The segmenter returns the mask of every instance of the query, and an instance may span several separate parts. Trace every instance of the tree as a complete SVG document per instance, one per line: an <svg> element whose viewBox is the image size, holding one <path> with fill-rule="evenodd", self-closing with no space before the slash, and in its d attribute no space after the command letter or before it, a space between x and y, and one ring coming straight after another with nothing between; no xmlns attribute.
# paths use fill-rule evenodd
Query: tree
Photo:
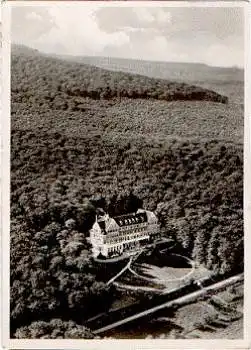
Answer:
<svg viewBox="0 0 251 350"><path fill-rule="evenodd" d="M33 322L28 326L20 327L15 333L15 338L22 339L56 339L63 338L68 339L66 338L73 339L93 339L94 336L89 329L81 325L76 324L74 321L63 321L59 319L53 319L47 322L43 321L39 321Z"/></svg>
<svg viewBox="0 0 251 350"><path fill-rule="evenodd" d="M194 242L193 253L193 259L197 261L201 264L206 264L206 260L207 244L207 238L209 234L205 229L200 229L197 233L197 235Z"/></svg>
<svg viewBox="0 0 251 350"><path fill-rule="evenodd" d="M220 244L220 240L221 230L219 226L213 229L208 245L207 263L207 267L208 269L212 269L214 272L218 272L220 267L220 258L218 254L218 248Z"/></svg>
<svg viewBox="0 0 251 350"><path fill-rule="evenodd" d="M108 212L110 216L116 216L135 212L140 208L142 207L142 200L141 200L135 195L134 195L132 191L124 191L117 194L117 193L113 195L108 199L107 208Z"/></svg>

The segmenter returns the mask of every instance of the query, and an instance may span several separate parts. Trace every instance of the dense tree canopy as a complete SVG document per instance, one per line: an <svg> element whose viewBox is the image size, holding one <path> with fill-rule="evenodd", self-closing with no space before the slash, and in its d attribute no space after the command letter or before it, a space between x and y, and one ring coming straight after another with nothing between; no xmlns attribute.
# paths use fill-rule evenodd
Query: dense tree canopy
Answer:
<svg viewBox="0 0 251 350"><path fill-rule="evenodd" d="M12 50L12 90L15 94L14 101L20 102L32 100L42 104L44 99L52 107L59 109L76 109L80 110L84 109L80 101L74 100L70 97L81 97L94 99L129 98L131 99L146 98L169 101L178 100L200 100L226 103L228 98L213 91L183 83L179 83L166 80L156 79L143 76L120 72L111 72L106 70L85 64L61 60L44 55L36 51L14 46ZM43 75L39 74L43 71Z"/></svg>
<svg viewBox="0 0 251 350"><path fill-rule="evenodd" d="M189 121L184 128L187 133L177 139L170 137L170 125L175 125L176 130L184 124L174 119L177 112L171 113L178 106L166 103L162 108L171 111L168 121L159 109L161 123L157 123L149 110L157 111L148 97L165 99L172 89L181 89L183 95L194 88L120 73L112 74L92 67L66 63L33 53L29 55L13 55L12 74L11 187L11 334L17 338L28 337L92 337L89 331L83 327L84 321L99 312L107 311L116 296L115 288L105 285L105 274L98 271L90 255L90 246L86 239L98 209L106 211L113 215L135 211L140 207L156 211L164 234L172 237L180 243L189 255L212 270L222 274L231 274L243 270L243 147L236 142L233 118L228 123L229 129L224 128L224 136L229 135L228 141L222 141L221 137L210 139L212 115L198 124L198 137L194 140ZM127 109L134 107L132 100L136 96L145 98L139 101L142 114L147 116L143 124L139 118L136 124ZM126 95L131 100L118 100L109 107L113 111L112 118L107 115L108 102L102 102L109 94L121 98ZM189 118L189 109L194 109L193 118L201 113L201 105L182 105ZM81 105L72 98L81 95ZM128 119L119 117L127 112ZM206 92L206 97L217 95ZM205 105L214 109L216 104Z"/></svg>
<svg viewBox="0 0 251 350"><path fill-rule="evenodd" d="M79 338L93 339L94 337L90 330L89 330L84 327L77 324L72 321L65 322L60 319L53 319L49 322L41 321L36 321L27 326L22 327L17 330L15 334L15 338L26 339L24 338L33 339L55 339L66 338L70 339Z"/></svg>

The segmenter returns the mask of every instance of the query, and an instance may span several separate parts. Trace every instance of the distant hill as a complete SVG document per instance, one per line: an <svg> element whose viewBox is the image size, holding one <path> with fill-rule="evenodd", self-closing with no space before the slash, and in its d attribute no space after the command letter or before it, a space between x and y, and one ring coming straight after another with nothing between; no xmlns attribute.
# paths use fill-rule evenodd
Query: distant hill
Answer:
<svg viewBox="0 0 251 350"><path fill-rule="evenodd" d="M195 86L182 83L171 82L166 80L148 78L143 76L105 70L86 64L71 62L42 54L38 51L21 46L13 46L12 51L12 57L11 76L12 127L20 129L30 128L48 131L52 129L61 133L82 137L84 129L89 136L98 134L109 139L113 139L118 137L133 138L150 137L156 139L174 138L203 140L208 139L234 140L236 142L243 142L243 105L239 103L233 103L232 98L228 104L213 102L223 97L215 93ZM183 97L189 98L197 91L198 95L193 95L193 99L199 96L205 98L197 101L191 100L180 101ZM229 84L229 88L236 88L237 82ZM168 101L164 99L173 97L174 101Z"/></svg>
<svg viewBox="0 0 251 350"><path fill-rule="evenodd" d="M239 68L232 67L226 68L209 66L205 64L193 63L160 62L117 58L86 56L82 57L65 55L66 56L57 56L72 61L89 64L102 68L117 71L121 71L134 74L139 74L154 78L158 78L172 80L179 82L194 84L205 88L212 89L220 93L228 96L232 101L236 102L243 103L244 89L244 70Z"/></svg>
<svg viewBox="0 0 251 350"><path fill-rule="evenodd" d="M122 70L122 71L136 74L140 74L151 77L166 79L176 79L186 81L202 81L207 78L211 80L222 81L224 80L229 81L243 81L244 77L243 69L231 67L227 68L210 66L205 64L197 63L149 61L108 57L94 56L66 56L60 56L67 59L89 64L111 70Z"/></svg>
<svg viewBox="0 0 251 350"><path fill-rule="evenodd" d="M118 71L110 71L85 63L81 63L69 60L64 60L46 55L34 50L21 46L14 45L12 49L12 92L27 92L26 96L39 95L52 101L61 95L85 97L96 99L126 98L137 99L149 99L169 101L183 101L198 100L226 103L228 101L227 97L213 91L193 85L168 80L152 78L137 74L126 73Z"/></svg>

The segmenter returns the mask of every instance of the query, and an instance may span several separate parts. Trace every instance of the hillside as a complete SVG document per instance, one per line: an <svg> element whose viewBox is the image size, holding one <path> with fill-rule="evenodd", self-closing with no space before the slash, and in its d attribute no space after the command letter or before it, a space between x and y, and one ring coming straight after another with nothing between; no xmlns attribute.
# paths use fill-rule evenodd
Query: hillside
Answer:
<svg viewBox="0 0 251 350"><path fill-rule="evenodd" d="M207 100L207 90L202 90L183 84L170 83L163 80L149 79L141 76L137 76L103 70L87 65L69 63L40 54L34 50L29 50L25 47L14 47L12 58L12 123L13 127L25 129L31 125L33 129L52 130L67 134L82 135L83 129L88 134L102 134L102 137L115 138L122 133L124 137L132 136L137 137L152 137L156 139L175 138L204 140L208 139L233 140L242 144L243 134L243 106L232 102L227 104L201 100L195 101L166 101L161 98L170 98L170 90L166 90L165 86L171 86L174 92L172 96L174 100L184 96L188 97L187 91L198 89ZM107 94L117 96L111 99ZM154 97L148 98L147 93ZM159 89L154 89L157 83ZM212 93L213 99L217 96ZM180 89L178 94L175 89Z"/></svg>
<svg viewBox="0 0 251 350"><path fill-rule="evenodd" d="M172 237L186 249L187 254L216 273L230 275L243 270L243 106L233 102L227 104L209 101L166 101L158 96L170 96L170 91L189 95L194 86L104 70L88 65L65 61L43 55L36 51L18 48L12 52L11 121L11 330L14 337L55 338L59 337L92 338L91 332L83 326L83 321L99 312L108 312L110 305L121 296L111 287L104 284L105 275L98 272L90 258L90 250L86 237L95 217L97 203L105 199L109 201L113 196L132 192L143 201L143 207L156 211L162 226L163 233ZM205 96L219 99L217 94L198 89ZM113 94L113 99L104 94L108 85ZM148 98L147 94L157 92L157 96ZM144 87L145 95L140 91Z"/></svg>
<svg viewBox="0 0 251 350"><path fill-rule="evenodd" d="M153 78L158 78L191 84L214 90L219 93L228 96L231 102L243 103L244 83L244 70L239 68L231 67L227 68L221 67L214 67L203 64L193 63L158 62L139 60L116 58L107 57L69 56L60 56L68 60L93 65L102 68L111 70L144 75Z"/></svg>
<svg viewBox="0 0 251 350"><path fill-rule="evenodd" d="M184 100L182 101L199 100L227 103L227 97L216 93L213 91L191 85L160 79L149 78L145 76L119 72L111 72L106 70L85 64L62 60L37 53L36 51L28 50L14 46L12 50L12 84L16 93L21 92L26 93L28 98L32 98L33 91L39 92L40 98L47 98L51 102L60 97L64 98L73 96L82 97L87 97L95 99L130 98L134 99L143 98L169 101ZM42 71L44 74L40 79L36 79Z"/></svg>

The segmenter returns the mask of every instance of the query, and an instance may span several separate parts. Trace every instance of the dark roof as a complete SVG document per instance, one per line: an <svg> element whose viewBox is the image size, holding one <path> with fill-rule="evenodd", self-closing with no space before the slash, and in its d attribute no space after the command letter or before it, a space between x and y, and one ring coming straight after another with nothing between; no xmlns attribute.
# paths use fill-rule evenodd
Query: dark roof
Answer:
<svg viewBox="0 0 251 350"><path fill-rule="evenodd" d="M114 219L116 222L120 227L123 226L135 225L135 224L147 222L147 216L145 212L141 212L143 213L135 213L118 216L114 217Z"/></svg>
<svg viewBox="0 0 251 350"><path fill-rule="evenodd" d="M103 219L102 221L99 221L98 223L101 229L105 231L106 229L106 223Z"/></svg>

